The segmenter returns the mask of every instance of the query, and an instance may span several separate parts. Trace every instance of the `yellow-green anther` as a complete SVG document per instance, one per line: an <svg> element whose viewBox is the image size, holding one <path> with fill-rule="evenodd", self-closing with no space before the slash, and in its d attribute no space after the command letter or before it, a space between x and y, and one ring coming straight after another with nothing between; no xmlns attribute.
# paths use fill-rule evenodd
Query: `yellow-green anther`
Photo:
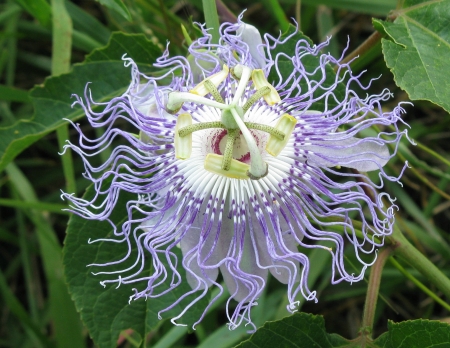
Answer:
<svg viewBox="0 0 450 348"><path fill-rule="evenodd" d="M232 159L229 170L222 169L223 156L215 154L210 153L206 157L204 164L204 169L215 174L216 174L225 176L229 178L240 179L247 179L249 178L247 174L250 168L248 164Z"/></svg>
<svg viewBox="0 0 450 348"><path fill-rule="evenodd" d="M183 137L188 135L196 131L213 128L225 128L225 127L221 122L217 121L215 122L206 122L193 124L179 129L178 133L180 137Z"/></svg>
<svg viewBox="0 0 450 348"><path fill-rule="evenodd" d="M201 82L191 90L189 92L196 95L203 96L202 97L211 92L205 85L205 81L209 81L210 82L216 87L218 86L225 80L229 73L229 69L227 65L224 64L222 70L210 76Z"/></svg>
<svg viewBox="0 0 450 348"><path fill-rule="evenodd" d="M178 116L175 128L174 144L175 150L175 157L183 160L187 159L191 156L192 148L192 132L185 136L179 136L179 130L186 127L190 126L192 123L192 116L188 113L183 113Z"/></svg>
<svg viewBox="0 0 450 348"><path fill-rule="evenodd" d="M228 171L230 168L232 161L233 149L235 141L239 134L239 129L232 129L227 131L227 140L223 157L222 168L223 170Z"/></svg>
<svg viewBox="0 0 450 348"><path fill-rule="evenodd" d="M207 80L204 81L206 87L213 97L217 102L224 103L224 101L217 88L211 81Z"/></svg>
<svg viewBox="0 0 450 348"><path fill-rule="evenodd" d="M262 124L249 122L244 122L247 127L247 128L252 129L259 130L267 133L275 137L280 140L284 140L285 136L283 132L279 130L274 127Z"/></svg>
<svg viewBox="0 0 450 348"><path fill-rule="evenodd" d="M279 153L283 150L287 143L295 127L297 120L292 116L288 114L285 114L280 117L275 127L278 131L283 132L285 136L283 140L281 140L271 134L266 145L266 151L270 154L275 157L279 155Z"/></svg>
<svg viewBox="0 0 450 348"><path fill-rule="evenodd" d="M244 112L245 112L257 101L262 97L271 92L270 88L268 86L264 86L256 91L247 101L244 105L243 108Z"/></svg>
<svg viewBox="0 0 450 348"><path fill-rule="evenodd" d="M270 93L264 95L263 97L265 101L266 101L268 105L273 105L278 103L282 100L281 99L278 93L274 87L268 82L264 74L263 70L259 69L254 69L252 72L252 78L255 88L258 90L266 86L270 88Z"/></svg>

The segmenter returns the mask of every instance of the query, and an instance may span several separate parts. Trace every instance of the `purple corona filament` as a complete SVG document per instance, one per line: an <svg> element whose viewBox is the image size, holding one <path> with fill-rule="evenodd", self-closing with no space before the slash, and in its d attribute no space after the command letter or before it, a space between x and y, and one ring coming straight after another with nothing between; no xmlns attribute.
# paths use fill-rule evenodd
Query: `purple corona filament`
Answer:
<svg viewBox="0 0 450 348"><path fill-rule="evenodd" d="M194 299L172 322L178 319L213 287L228 291L227 314L232 330L243 322L252 324L250 312L266 285L269 273L286 286L290 312L295 311L299 300L316 300L316 293L308 288L307 281L311 265L304 250L318 247L331 254L332 283L360 281L367 268L375 262L377 249L383 245L384 237L392 233L396 207L387 193L379 193L384 180L398 181L406 165L398 178L388 175L382 168L396 153L400 138L407 133L396 128L404 109L400 105L389 111L382 110L381 104L392 96L388 90L360 99L351 88L355 86L367 90L352 73L348 64L321 52L328 43L312 46L305 40L296 41L294 56L274 52L275 47L293 39L294 34L282 39L266 35L262 38L257 29L240 21L236 24L222 24L220 44L211 44L211 37L203 27L203 37L193 42L189 49L189 57L169 57L168 51L153 65L165 73L157 78L141 74L133 60L124 56L125 67L131 67L132 81L126 93L106 103L95 103L87 86L84 98L77 96L74 104L82 107L91 126L107 130L97 139L88 139L77 124L73 125L79 133L79 145L66 145L82 157L85 167L85 177L93 183L97 194L89 201L64 193L62 197L70 201L73 212L87 219L110 221L114 228L114 237L89 242L122 243L128 251L124 259L133 258L132 266L121 270L122 258L105 263L89 265L95 274L110 275L102 284L135 284L136 288L130 299L153 298L173 290L186 278L191 289L162 312L172 309L188 296ZM218 174L205 169L209 153L225 157L228 134L233 130L238 131L229 156L261 174L255 178L233 178L227 174ZM176 158L174 140L178 115L190 114L194 126L208 122L232 122L230 126L192 131L191 151L186 159ZM270 135L267 131L251 128L250 123L273 128L285 113L296 123L280 153L272 156L266 149ZM109 219L121 191L135 193L136 199L127 203L128 220L116 227ZM245 72L252 73L262 69L262 83L267 88L242 112L245 103L257 92L257 81L244 78ZM97 167L90 164L90 158L108 149L120 137L121 141L104 164ZM349 246L360 264L359 271L347 266L344 261L344 248ZM284 80L278 65L279 59L290 62L291 74ZM211 91L196 98L189 92L202 82ZM224 69L224 64L240 76L225 72L221 79L206 83L208 78ZM310 56L319 57L320 64L312 69L302 64ZM376 183L367 178L366 171L377 171L380 180ZM271 85L267 78L270 71L280 76L277 84ZM134 134L124 130L123 121L135 128ZM170 109L173 100L181 100L179 110ZM325 68L330 64L338 68L337 76ZM178 261L175 253L180 247L183 257ZM270 106L268 97L280 98ZM378 134L374 134L373 125L383 130ZM92 106L100 106L103 111L95 112ZM139 218L132 218L135 211L141 212ZM336 93L339 84L345 93ZM106 188L103 183L113 178ZM144 274L151 267L152 275Z"/></svg>

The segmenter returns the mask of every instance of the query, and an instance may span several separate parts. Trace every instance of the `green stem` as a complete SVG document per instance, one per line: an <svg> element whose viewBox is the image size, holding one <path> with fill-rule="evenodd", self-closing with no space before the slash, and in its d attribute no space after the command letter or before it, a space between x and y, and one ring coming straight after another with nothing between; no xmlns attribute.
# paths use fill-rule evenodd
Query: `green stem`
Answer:
<svg viewBox="0 0 450 348"><path fill-rule="evenodd" d="M27 296L27 300L30 313L32 318L34 322L38 322L38 307L36 301L37 296L36 296L39 292L37 288L39 283L33 279L32 264L31 259L32 255L30 252L29 240L24 220L23 212L17 209L16 214L16 218L18 225L20 251L20 255L22 262L24 276L25 280ZM13 195L17 196L17 193L13 191Z"/></svg>
<svg viewBox="0 0 450 348"><path fill-rule="evenodd" d="M382 273L385 264L388 258L392 252L392 248L385 248L378 254L377 259L375 263L371 268L368 286L364 308L364 311L362 323L362 337L368 338L370 340L372 339L372 335L375 313L376 306L378 297Z"/></svg>
<svg viewBox="0 0 450 348"><path fill-rule="evenodd" d="M202 0L203 7L206 25L209 32L212 36L212 44L218 44L220 39L219 28L220 24L219 23L219 19L216 5L215 0Z"/></svg>
<svg viewBox="0 0 450 348"><path fill-rule="evenodd" d="M412 281L415 285L430 297L446 309L450 311L450 305L444 301L439 297L432 291L410 273L397 261L393 258L391 257L389 260L394 266L396 268L408 279Z"/></svg>
<svg viewBox="0 0 450 348"><path fill-rule="evenodd" d="M8 199L0 198L0 206L12 207L22 209L34 209L37 211L49 212L53 213L66 215L70 215L70 213L66 211L62 210L70 208L66 205L54 203L50 203L39 201L34 202L18 200L14 199Z"/></svg>
<svg viewBox="0 0 450 348"><path fill-rule="evenodd" d="M52 325L58 347L85 347L84 340L81 330L81 323L77 312L68 292L68 289L63 275L62 250L56 233L44 214L31 210L25 210L26 214L36 227L36 233L39 244L42 261L47 284L50 311L52 318ZM37 196L33 187L29 181L14 163L10 163L5 169L11 183L22 199L27 202L37 202Z"/></svg>
<svg viewBox="0 0 450 348"><path fill-rule="evenodd" d="M436 186L412 166L410 166L409 171L410 171L422 182L435 192L439 194L443 197L449 200L450 200L450 195L440 189ZM407 160L406 159L400 151L397 154L401 161L405 162Z"/></svg>
<svg viewBox="0 0 450 348"><path fill-rule="evenodd" d="M4 303L11 312L19 321L23 327L28 329L34 334L35 338L35 342L38 346L47 347L53 347L52 342L42 333L40 329L30 318L28 313L17 298L10 289L8 285L4 275L0 269L0 296L4 298Z"/></svg>
<svg viewBox="0 0 450 348"><path fill-rule="evenodd" d="M70 149L66 149L65 153L61 157L63 169L64 176L66 181L66 191L69 193L76 193L76 181L74 171L73 160L72 153ZM69 138L68 124L65 124L57 128L57 137L60 150L62 151L63 147L66 143Z"/></svg>
<svg viewBox="0 0 450 348"><path fill-rule="evenodd" d="M433 262L432 262L411 244L402 233L398 227L394 225L394 231L392 235L387 238L387 240L394 248L395 255L400 256L416 269L449 298L450 298L450 279L445 276Z"/></svg>
<svg viewBox="0 0 450 348"><path fill-rule="evenodd" d="M347 63L357 57L362 57L365 53L369 51L381 41L382 36L379 32L375 31L377 32L372 33L365 41L352 52L343 59L340 63L341 65ZM338 69L338 66L335 66L334 71L335 69L335 73Z"/></svg>
<svg viewBox="0 0 450 348"><path fill-rule="evenodd" d="M64 1L62 0L51 0L53 20L52 33L53 38L52 55L52 75L55 76L69 72L70 68L71 51L72 43L72 21L65 8ZM66 182L66 189L68 193L76 193L76 189L72 155L70 150L66 150L65 154L62 157L62 162L63 170ZM62 150L65 143L69 136L68 125L66 124L57 129L57 136L60 150Z"/></svg>
<svg viewBox="0 0 450 348"><path fill-rule="evenodd" d="M302 30L301 23L301 0L296 0L295 16L296 20L299 30L300 31Z"/></svg>
<svg viewBox="0 0 450 348"><path fill-rule="evenodd" d="M445 158L439 154L422 144L418 142L415 143L417 143L417 147L421 149L431 155L444 163L449 166L450 166L450 161Z"/></svg>

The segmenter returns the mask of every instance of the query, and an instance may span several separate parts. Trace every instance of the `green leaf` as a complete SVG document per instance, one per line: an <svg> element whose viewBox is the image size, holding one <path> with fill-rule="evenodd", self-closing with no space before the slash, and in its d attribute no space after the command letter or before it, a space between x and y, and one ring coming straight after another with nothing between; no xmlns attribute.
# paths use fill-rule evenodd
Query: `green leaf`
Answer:
<svg viewBox="0 0 450 348"><path fill-rule="evenodd" d="M126 19L126 20L131 21L132 19L130 13L127 8L122 1L123 0L96 0L98 1L104 6L116 12Z"/></svg>
<svg viewBox="0 0 450 348"><path fill-rule="evenodd" d="M236 346L240 348L265 348L279 347L286 348L315 348L341 347L349 344L349 341L335 334L328 334L325 329L325 325L323 317L305 313L297 313L278 321L268 322L254 333L249 339Z"/></svg>
<svg viewBox="0 0 450 348"><path fill-rule="evenodd" d="M376 29L388 37L382 40L382 47L387 65L393 73L396 84L407 92L411 100L428 100L450 111L450 100L448 96L450 92L450 86L448 82L448 74L450 70L450 31L448 31L448 13L450 13L450 0L436 0L428 1L406 0L404 6L411 6L396 12L397 17L393 23L374 19L373 22Z"/></svg>
<svg viewBox="0 0 450 348"><path fill-rule="evenodd" d="M296 46L299 40L306 40L311 46L312 43L311 39L297 30L294 26L290 26L287 32L281 36L281 40L285 39L286 37L295 33L290 40L288 40L283 44L279 44L272 52L272 57L275 57L279 53L283 53L284 55L279 57L277 62L278 70L281 75L282 80L287 79L291 74L294 68L291 60L285 56L286 55L291 57L296 55ZM322 73L320 69L316 69L320 66L320 56L306 55L301 60L306 72L311 73L318 70L314 75L308 77L310 81L317 81L322 79ZM320 84L324 89L331 86L335 83L336 75L331 66L327 65L326 68L326 79ZM320 100L316 102L311 106L310 110L323 110L327 107L331 109L337 105L334 98L327 98L328 102L326 106L324 100ZM333 92L335 96L338 100L343 100L345 97L345 84L339 83ZM272 68L268 77L268 81L276 85L280 79L276 70ZM302 79L299 84L302 91L308 91L309 87L307 83ZM314 98L319 98L323 90L318 88L314 94Z"/></svg>
<svg viewBox="0 0 450 348"><path fill-rule="evenodd" d="M158 311L166 308L191 289L185 278L177 288L160 297L144 299L129 302L130 296L134 294L133 288L142 288L142 283L114 285L107 285L104 289L98 282L108 279L117 279L117 275L94 275L90 273L107 270L100 267L86 267L93 263L100 264L122 259L126 254L128 250L126 243L110 243L106 242L88 243L89 239L106 238L113 238L113 227L108 221L87 220L74 214L69 221L64 248L64 259L65 273L70 292L83 321L95 343L100 347L116 347L117 339L121 331L128 329L134 329L143 339L148 332L159 324ZM128 217L126 207L128 201L136 199L136 195L122 191L110 217L111 221L117 226L121 225ZM190 326L199 319L208 302L209 298L203 298L198 302L176 322ZM190 296L168 312L162 313L162 318L170 318L180 313L194 298ZM121 270L131 266L135 260L133 252L137 252L135 246L132 254L127 260L116 266L108 266L107 271ZM178 269L183 278L185 274L181 264L181 252L177 251ZM88 200L94 196L95 190L91 185L87 190L84 198ZM157 289L158 293L167 288L171 278L169 272L167 283ZM142 277L150 275L151 270L147 268L140 273ZM138 266L132 269L137 271ZM110 181L104 184L109 185ZM151 261L147 260L150 266Z"/></svg>
<svg viewBox="0 0 450 348"><path fill-rule="evenodd" d="M74 66L72 72L55 77L47 78L43 86L38 86L31 90L29 95L35 107L35 113L30 120L21 120L10 127L0 128L0 171L22 151L43 136L54 130L66 122L64 118L74 121L84 115L81 107L71 108L73 101L72 94L83 95L87 83L91 81L92 94L95 101L102 102L122 94L128 86L131 80L130 68L125 68L122 58L124 54L134 59L143 73L151 73L155 71L152 64L161 53L158 47L148 40L141 34L128 35L121 33L114 33L106 47L94 51L88 55L83 63Z"/></svg>
<svg viewBox="0 0 450 348"><path fill-rule="evenodd" d="M387 16L388 13L396 7L397 0L378 0L374 1L362 0L338 0L340 1L332 0L302 0L302 4L305 5L315 6L324 5L333 9L342 9L357 12L370 14L372 15ZM297 0L285 0L281 2L283 3L295 4Z"/></svg>
<svg viewBox="0 0 450 348"><path fill-rule="evenodd" d="M19 4L31 15L37 19L43 27L50 28L51 26L51 8L47 1L43 0L14 0Z"/></svg>
<svg viewBox="0 0 450 348"><path fill-rule="evenodd" d="M66 1L65 3L67 11L68 11L73 21L74 28L85 34L89 37L99 42L103 45L106 45L111 35L111 31L96 18L87 12L70 1Z"/></svg>
<svg viewBox="0 0 450 348"><path fill-rule="evenodd" d="M28 91L23 90L12 87L4 86L5 85L0 85L0 100L6 101L23 102L30 102L30 100L28 96Z"/></svg>
<svg viewBox="0 0 450 348"><path fill-rule="evenodd" d="M443 322L418 319L420 320L405 321L400 323L388 322L388 332L382 335L374 342L377 346L385 348L441 348L448 347L450 340L450 325Z"/></svg>

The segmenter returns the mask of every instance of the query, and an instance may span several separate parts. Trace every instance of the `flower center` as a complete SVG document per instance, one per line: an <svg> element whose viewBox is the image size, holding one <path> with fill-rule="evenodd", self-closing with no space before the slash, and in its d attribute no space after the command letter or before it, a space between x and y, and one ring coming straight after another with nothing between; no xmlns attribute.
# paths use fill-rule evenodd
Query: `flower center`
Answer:
<svg viewBox="0 0 450 348"><path fill-rule="evenodd" d="M178 115L174 140L176 157L183 160L189 158L192 150L192 133L199 130L215 128L219 129L213 139L213 153L207 154L204 165L206 170L232 178L257 180L268 174L268 165L263 160L257 133L264 132L269 134L269 138L266 144L266 151L273 156L277 156L285 146L297 122L295 118L286 114L282 115L275 127L264 124L243 121L244 114L251 108L254 103L263 98L268 105L273 105L281 101L276 89L268 83L262 70L258 69L253 70L245 65L236 65L231 72L232 76L238 81L233 100L227 104L223 99L217 87L226 79L229 73L228 67L224 65L223 70L206 78L189 92L173 92L169 94L167 106L168 111L175 113L179 111L185 101L206 105L221 110L221 117L220 121L192 124L192 118L190 114L184 113ZM253 86L256 90L247 100L241 108L239 104L251 79L253 82ZM205 98L205 94L210 94L215 100Z"/></svg>
<svg viewBox="0 0 450 348"><path fill-rule="evenodd" d="M238 161L243 163L250 164L250 152L245 139L240 131L234 143L232 155L232 158ZM225 152L226 148L226 144L228 140L228 133L226 129L214 131L211 137L211 141L210 148L212 153L223 156ZM249 130L255 140L255 141L261 153L264 146L267 141L266 135L260 132L253 130Z"/></svg>

